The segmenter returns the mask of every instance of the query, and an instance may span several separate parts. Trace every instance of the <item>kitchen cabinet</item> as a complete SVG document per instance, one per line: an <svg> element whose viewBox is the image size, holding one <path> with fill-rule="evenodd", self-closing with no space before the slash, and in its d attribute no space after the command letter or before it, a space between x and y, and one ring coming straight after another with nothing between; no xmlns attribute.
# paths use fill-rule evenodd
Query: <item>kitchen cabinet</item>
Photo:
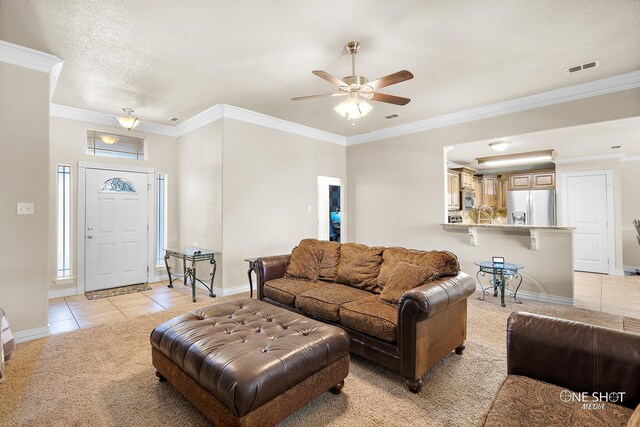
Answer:
<svg viewBox="0 0 640 427"><path fill-rule="evenodd" d="M479 208L483 203L483 197L482 178L480 177L474 177L473 180L473 188L475 196L476 202L476 208Z"/></svg>
<svg viewBox="0 0 640 427"><path fill-rule="evenodd" d="M447 172L447 182L448 210L460 210L460 174L459 172L451 170Z"/></svg>
<svg viewBox="0 0 640 427"><path fill-rule="evenodd" d="M469 190L473 189L473 183L474 177L473 175L476 171L473 169L466 167L461 168L451 169L460 173L460 188L463 190Z"/></svg>
<svg viewBox="0 0 640 427"><path fill-rule="evenodd" d="M495 209L497 200L496 194L497 176L483 176L482 183L482 197L483 201L482 205L489 206Z"/></svg>
<svg viewBox="0 0 640 427"><path fill-rule="evenodd" d="M497 179L497 203L496 210L507 210L507 196L509 185L509 180L505 175Z"/></svg>
<svg viewBox="0 0 640 427"><path fill-rule="evenodd" d="M509 190L523 190L530 189L531 185L531 174L527 173L522 174L515 174L509 175Z"/></svg>
<svg viewBox="0 0 640 427"><path fill-rule="evenodd" d="M539 171L541 172L536 172L532 174L532 178L531 189L551 189L555 188L555 171Z"/></svg>
<svg viewBox="0 0 640 427"><path fill-rule="evenodd" d="M547 189L555 189L555 171L551 170L545 170L543 171L536 171L528 173L512 174L509 177L509 190Z"/></svg>

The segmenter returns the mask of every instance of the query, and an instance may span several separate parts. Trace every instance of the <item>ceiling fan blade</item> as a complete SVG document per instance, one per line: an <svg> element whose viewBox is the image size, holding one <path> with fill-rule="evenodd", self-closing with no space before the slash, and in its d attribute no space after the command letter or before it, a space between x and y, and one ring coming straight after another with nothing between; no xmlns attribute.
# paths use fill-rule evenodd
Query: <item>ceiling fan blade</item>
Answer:
<svg viewBox="0 0 640 427"><path fill-rule="evenodd" d="M315 70L311 72L316 76L320 77L336 86L340 87L343 86L349 86L349 85L326 72L321 70Z"/></svg>
<svg viewBox="0 0 640 427"><path fill-rule="evenodd" d="M388 75L367 83L367 87L368 86L375 90L378 89L395 84L408 80L412 79L414 77L412 73L406 70L402 70L392 74Z"/></svg>
<svg viewBox="0 0 640 427"><path fill-rule="evenodd" d="M402 97L391 95L379 93L374 93L371 99L376 101L394 104L397 105L405 105L409 103L411 99Z"/></svg>
<svg viewBox="0 0 640 427"><path fill-rule="evenodd" d="M329 93L325 94L322 94L306 96L291 98L291 100L295 101L311 99L326 97L331 97L342 96L346 94L346 93Z"/></svg>

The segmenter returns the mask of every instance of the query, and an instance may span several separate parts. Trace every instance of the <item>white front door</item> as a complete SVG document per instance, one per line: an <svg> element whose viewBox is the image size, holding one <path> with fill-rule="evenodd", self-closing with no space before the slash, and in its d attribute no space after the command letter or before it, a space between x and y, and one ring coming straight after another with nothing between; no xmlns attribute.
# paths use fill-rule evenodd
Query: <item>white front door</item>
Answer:
<svg viewBox="0 0 640 427"><path fill-rule="evenodd" d="M567 176L567 204L568 226L576 227L574 237L574 270L599 273L609 273L608 216L607 175L602 173L595 173L591 175Z"/></svg>
<svg viewBox="0 0 640 427"><path fill-rule="evenodd" d="M147 248L148 218L147 209L148 185L146 173L141 173L94 169L86 169L85 204L85 291L116 287L147 282Z"/></svg>

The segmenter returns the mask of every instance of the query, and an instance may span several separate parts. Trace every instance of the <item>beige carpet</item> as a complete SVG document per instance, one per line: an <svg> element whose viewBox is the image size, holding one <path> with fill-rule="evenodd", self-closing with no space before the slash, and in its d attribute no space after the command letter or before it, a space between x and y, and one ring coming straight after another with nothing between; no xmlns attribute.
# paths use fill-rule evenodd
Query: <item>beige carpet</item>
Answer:
<svg viewBox="0 0 640 427"><path fill-rule="evenodd" d="M5 383L0 385L0 426L209 426L206 419L168 383L158 383L150 362L149 334L155 325L191 308L211 304L209 299L186 307L111 324L71 332L21 344L7 366ZM424 377L425 386L419 395L409 393L399 375L356 356L352 357L351 370L341 396L325 393L286 419L282 426L472 426L477 422L506 374L505 331L507 317L514 309L546 314L622 330L622 317L582 309L526 301L521 305L510 304L501 309L498 299L490 298L483 302L476 299L477 294L469 300L467 349L461 357L450 353Z"/></svg>

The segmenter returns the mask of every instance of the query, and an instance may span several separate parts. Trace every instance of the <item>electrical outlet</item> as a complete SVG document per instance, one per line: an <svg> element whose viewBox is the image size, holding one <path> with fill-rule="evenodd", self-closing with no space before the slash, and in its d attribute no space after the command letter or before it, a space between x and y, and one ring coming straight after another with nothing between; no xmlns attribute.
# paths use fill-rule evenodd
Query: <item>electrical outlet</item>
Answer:
<svg viewBox="0 0 640 427"><path fill-rule="evenodd" d="M17 214L20 215L33 215L34 213L34 204L32 203L26 203L18 202L17 205Z"/></svg>

